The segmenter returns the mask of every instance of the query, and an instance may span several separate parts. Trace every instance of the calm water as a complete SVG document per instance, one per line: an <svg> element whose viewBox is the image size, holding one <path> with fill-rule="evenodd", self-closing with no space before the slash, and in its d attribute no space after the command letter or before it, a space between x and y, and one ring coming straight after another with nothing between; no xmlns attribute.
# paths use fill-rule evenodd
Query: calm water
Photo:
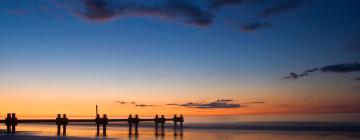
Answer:
<svg viewBox="0 0 360 140"><path fill-rule="evenodd" d="M200 139L213 140L238 140L255 139L260 140L264 139L269 140L301 140L305 139L314 140L356 140L360 139L360 121L354 115L347 115L340 117L340 115L335 119L331 120L321 119L309 122L306 118L301 119L297 118L287 119L282 118L283 121L275 120L276 116L268 117L268 120L264 121L256 121L256 117L265 117L263 116L257 116L249 117L252 119L246 119L246 116L238 117L231 116L227 117L187 117L184 130L175 132L171 124L167 124L164 136L156 136L153 125L152 123L144 123L140 124L138 137L128 135L127 123L118 123L109 125L106 138L102 137L96 137L96 127L92 124L69 124L66 137L61 136L59 137L56 136L56 125L52 124L20 124L16 129L21 132L14 135L16 136L3 133L0 134L0 139L22 139L26 138L39 139L37 136L45 137L45 139L53 138L60 139L76 139L80 138L91 139L129 139L152 140L160 139L171 140L196 140ZM354 117L352 120L346 117ZM284 117L292 117L288 116L281 116Z"/></svg>

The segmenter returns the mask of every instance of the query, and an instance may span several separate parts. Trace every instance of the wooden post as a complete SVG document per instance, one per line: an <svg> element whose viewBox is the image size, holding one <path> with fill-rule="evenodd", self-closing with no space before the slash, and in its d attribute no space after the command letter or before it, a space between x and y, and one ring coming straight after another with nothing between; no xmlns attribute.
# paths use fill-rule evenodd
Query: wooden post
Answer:
<svg viewBox="0 0 360 140"><path fill-rule="evenodd" d="M178 120L176 113L173 118L174 125L174 129L178 128L177 127L177 118Z"/></svg>
<svg viewBox="0 0 360 140"><path fill-rule="evenodd" d="M105 114L103 114L103 136L106 136L106 126L108 123L107 115Z"/></svg>
<svg viewBox="0 0 360 140"><path fill-rule="evenodd" d="M164 116L163 114L161 117L161 126L162 136L164 136L164 125L166 121L165 117Z"/></svg>
<svg viewBox="0 0 360 140"><path fill-rule="evenodd" d="M63 126L63 136L66 136L66 127L68 124L68 120L66 116L66 114L63 114L62 122Z"/></svg>
<svg viewBox="0 0 360 140"><path fill-rule="evenodd" d="M155 135L158 136L158 122L159 120L158 115L156 115L154 120L155 124Z"/></svg>
<svg viewBox="0 0 360 140"><path fill-rule="evenodd" d="M180 128L183 129L183 126L184 118L182 114L180 114Z"/></svg>
<svg viewBox="0 0 360 140"><path fill-rule="evenodd" d="M129 135L131 135L132 131L132 115L130 113L128 118L129 130Z"/></svg>
<svg viewBox="0 0 360 140"><path fill-rule="evenodd" d="M57 114L56 122L57 128L57 134L59 137L60 134L62 121L61 118L61 114Z"/></svg>
<svg viewBox="0 0 360 140"><path fill-rule="evenodd" d="M11 114L9 113L7 113L7 116L5 120L5 123L7 127L7 131L8 133L11 132Z"/></svg>
<svg viewBox="0 0 360 140"><path fill-rule="evenodd" d="M100 115L98 114L96 114L96 118L95 121L97 128L96 135L99 136L100 126Z"/></svg>
<svg viewBox="0 0 360 140"><path fill-rule="evenodd" d="M17 120L16 115L15 113L12 113L12 119L11 117L12 122L11 120L12 124L11 122L12 128L12 133L15 133L16 131Z"/></svg>
<svg viewBox="0 0 360 140"><path fill-rule="evenodd" d="M135 122L134 120L135 126L135 135L138 135L138 130L139 118L137 114L135 116Z"/></svg>

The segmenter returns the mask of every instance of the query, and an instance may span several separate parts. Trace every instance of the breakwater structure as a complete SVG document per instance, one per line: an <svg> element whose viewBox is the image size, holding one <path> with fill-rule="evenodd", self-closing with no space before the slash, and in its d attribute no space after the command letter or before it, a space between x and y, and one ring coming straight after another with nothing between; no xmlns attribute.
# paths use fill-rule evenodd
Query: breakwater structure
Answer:
<svg viewBox="0 0 360 140"><path fill-rule="evenodd" d="M129 135L138 135L139 122L154 122L155 131L155 135L159 135L159 130L161 135L164 135L164 129L166 122L173 122L174 132L178 129L182 132L184 120L183 114L179 116L175 115L171 118L165 118L164 115L158 116L157 114L154 118L146 119L142 119L137 115L132 116L131 113L128 118L108 118L106 113L101 116L97 113L95 119L69 119L66 114L57 114L57 117L53 119L19 119L16 117L16 113L8 113L5 119L0 119L0 124L4 123L6 125L6 129L8 133L16 133L16 126L20 124L33 123L54 123L57 127L57 135L61 136L61 134L65 136L67 129L66 129L70 122L83 123L89 123L93 122L96 127L96 135L100 137L100 129L102 126L102 136L106 136L107 128L108 124L114 122L128 122ZM62 133L61 132L62 129Z"/></svg>

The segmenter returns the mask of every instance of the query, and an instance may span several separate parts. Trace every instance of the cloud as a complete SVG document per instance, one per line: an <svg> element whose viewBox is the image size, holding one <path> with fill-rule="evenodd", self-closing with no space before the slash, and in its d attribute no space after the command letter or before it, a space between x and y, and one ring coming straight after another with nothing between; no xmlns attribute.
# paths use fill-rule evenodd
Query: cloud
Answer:
<svg viewBox="0 0 360 140"><path fill-rule="evenodd" d="M319 71L323 73L345 73L356 72L360 72L360 63L342 63L344 64L340 64L330 65L324 66L320 68L315 68L307 70L304 71L300 73L290 72L289 75L284 77L286 79L297 79L303 77L308 76L312 73ZM355 80L357 79L356 77Z"/></svg>
<svg viewBox="0 0 360 140"><path fill-rule="evenodd" d="M170 19L187 24L191 25L200 26L209 26L213 21L213 14L202 9L192 4L191 1L185 0L175 0L167 1L161 4L151 6L132 2L128 1L121 1L99 0L86 0L83 2L84 10L76 10L75 13L81 17L93 21L107 21L118 17L127 16L152 16L166 19Z"/></svg>
<svg viewBox="0 0 360 140"><path fill-rule="evenodd" d="M155 106L155 105L141 104L136 104L136 102L132 102L120 101L114 101L112 102L118 103L122 105L126 105L127 104L132 105L136 107L146 107Z"/></svg>
<svg viewBox="0 0 360 140"><path fill-rule="evenodd" d="M243 105L238 104L234 103L230 103L234 101L230 99L219 99L217 100L212 102L202 103L198 103L192 102L181 104L174 104L176 103L166 104L169 105L173 105L185 107L192 108L207 109L211 109L228 108L235 108L246 107Z"/></svg>
<svg viewBox="0 0 360 140"><path fill-rule="evenodd" d="M352 88L356 90L360 89L360 85L356 86Z"/></svg>
<svg viewBox="0 0 360 140"><path fill-rule="evenodd" d="M321 69L322 72L331 72L342 73L355 72L360 71L360 63L346 63L348 64L343 64L331 65L323 67Z"/></svg>
<svg viewBox="0 0 360 140"><path fill-rule="evenodd" d="M168 103L170 104L165 104L171 106L176 105L176 106L180 104L172 103Z"/></svg>
<svg viewBox="0 0 360 140"><path fill-rule="evenodd" d="M241 30L242 31L247 32L251 32L261 29L271 28L273 25L271 23L265 22L251 22L251 23L244 25L242 25Z"/></svg>
<svg viewBox="0 0 360 140"><path fill-rule="evenodd" d="M113 102L121 104L127 104L127 102L121 101L113 101Z"/></svg>
<svg viewBox="0 0 360 140"><path fill-rule="evenodd" d="M210 7L214 9L218 9L224 6L230 5L234 5L241 4L249 0L210 0Z"/></svg>
<svg viewBox="0 0 360 140"><path fill-rule="evenodd" d="M358 78L354 78L355 81L360 81L360 77L356 77Z"/></svg>
<svg viewBox="0 0 360 140"><path fill-rule="evenodd" d="M254 102L248 102L244 104L262 104L266 102L260 101L256 101Z"/></svg>
<svg viewBox="0 0 360 140"><path fill-rule="evenodd" d="M269 6L262 10L259 14L259 16L264 17L269 17L281 14L297 7L303 0L282 0L277 3L277 4Z"/></svg>
<svg viewBox="0 0 360 140"><path fill-rule="evenodd" d="M112 8L112 7L107 0L101 1L103 0L85 0L83 3L85 10L81 12L80 11L76 11L76 15L77 14L84 18L91 20L99 20L99 21L112 19L113 18L116 16L116 9ZM124 4L119 4L118 7L119 9L121 6L119 5L126 5ZM123 8L125 8L125 7L121 7ZM125 10L127 9L122 9ZM119 12L118 10L117 12Z"/></svg>
<svg viewBox="0 0 360 140"><path fill-rule="evenodd" d="M150 107L155 105L142 104L135 104L136 107Z"/></svg>

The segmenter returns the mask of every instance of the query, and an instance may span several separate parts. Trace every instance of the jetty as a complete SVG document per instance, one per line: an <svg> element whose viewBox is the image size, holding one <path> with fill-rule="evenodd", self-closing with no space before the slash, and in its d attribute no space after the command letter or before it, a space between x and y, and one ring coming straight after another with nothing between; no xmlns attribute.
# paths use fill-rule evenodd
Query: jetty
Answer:
<svg viewBox="0 0 360 140"><path fill-rule="evenodd" d="M175 115L171 118L165 118L163 114L162 116L157 115L153 118L149 119L145 119L139 118L138 114L134 115L130 114L128 118L108 118L106 113L101 116L97 113L95 119L72 119L68 118L66 114L57 114L56 118L52 119L19 119L16 117L16 113L7 113L6 119L0 119L0 124L6 124L6 129L8 133L16 133L16 128L19 124L36 123L54 123L57 127L57 135L66 135L66 129L70 122L83 123L94 123L94 127L96 124L96 135L100 137L100 130L102 126L102 136L106 136L107 128L108 124L115 122L124 122L128 123L129 135L138 135L139 122L153 122L155 129L155 133L157 136L160 128L161 134L164 134L164 127L167 122L172 122L175 131L179 128L182 132L184 120L183 114L179 116Z"/></svg>

